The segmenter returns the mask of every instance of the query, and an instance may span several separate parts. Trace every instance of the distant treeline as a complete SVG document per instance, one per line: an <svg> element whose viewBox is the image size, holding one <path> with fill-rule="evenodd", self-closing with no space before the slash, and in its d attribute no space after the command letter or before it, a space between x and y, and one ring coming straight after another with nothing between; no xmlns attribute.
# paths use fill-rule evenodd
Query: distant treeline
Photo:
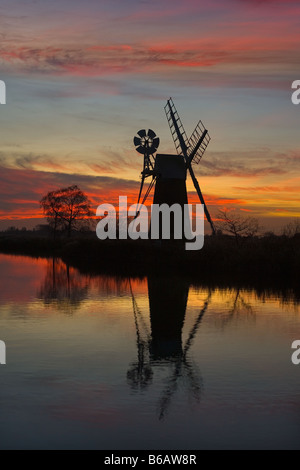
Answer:
<svg viewBox="0 0 300 470"><path fill-rule="evenodd" d="M5 233L0 233L0 252L4 253L28 255L35 257L60 257L68 264L78 268L83 272L98 274L104 273L121 276L135 276L142 277L151 274L165 275L172 274L183 275L195 281L227 287L239 285L245 287L260 286L295 288L299 291L300 253L300 234L296 234L290 237L286 235L277 236L271 233L260 237L241 238L237 244L234 237L220 234L216 236L206 236L203 249L196 251L184 251L184 245L180 242L141 240L99 240L94 232L82 233L70 239L39 236L35 232L27 233L23 232L22 236Z"/></svg>

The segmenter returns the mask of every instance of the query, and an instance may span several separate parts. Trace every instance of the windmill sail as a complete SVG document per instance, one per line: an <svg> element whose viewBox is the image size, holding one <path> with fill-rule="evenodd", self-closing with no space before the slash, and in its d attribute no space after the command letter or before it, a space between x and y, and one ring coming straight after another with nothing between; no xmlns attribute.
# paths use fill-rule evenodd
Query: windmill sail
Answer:
<svg viewBox="0 0 300 470"><path fill-rule="evenodd" d="M188 151L190 162L198 164L200 161L211 139L201 120L200 120L197 125L195 129L188 142Z"/></svg>
<svg viewBox="0 0 300 470"><path fill-rule="evenodd" d="M167 102L167 104L164 109L166 114L177 153L179 155L183 153L184 157L187 152L188 146L188 141L187 136L182 123L180 119L172 99L171 97Z"/></svg>
<svg viewBox="0 0 300 470"><path fill-rule="evenodd" d="M192 162L199 163L205 151L210 140L210 137L202 122L199 121L190 139L188 140L182 123L180 119L172 99L170 98L167 102L165 109L166 114L174 142L177 153L183 156L185 160L187 168L188 168L195 188L199 198L204 207L204 211L207 219L211 227L213 235L215 233L215 228L206 205L198 182L191 165Z"/></svg>

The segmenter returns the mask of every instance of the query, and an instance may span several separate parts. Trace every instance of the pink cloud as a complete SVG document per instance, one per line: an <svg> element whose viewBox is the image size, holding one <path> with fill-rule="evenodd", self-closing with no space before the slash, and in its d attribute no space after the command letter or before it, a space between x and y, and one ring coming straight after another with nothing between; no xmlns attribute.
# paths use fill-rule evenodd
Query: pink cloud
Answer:
<svg viewBox="0 0 300 470"><path fill-rule="evenodd" d="M60 75L83 76L99 76L130 73L147 73L160 67L169 68L175 67L186 68L192 68L213 67L218 65L253 64L259 65L286 64L293 64L297 61L300 33L286 38L270 38L262 41L258 33L256 37L223 38L222 42L217 39L210 41L204 39L191 43L182 41L166 44L149 45L145 44L138 45L120 44L97 44L86 46L59 47L45 46L34 47L13 45L1 46L0 53L3 70L36 73L45 73Z"/></svg>

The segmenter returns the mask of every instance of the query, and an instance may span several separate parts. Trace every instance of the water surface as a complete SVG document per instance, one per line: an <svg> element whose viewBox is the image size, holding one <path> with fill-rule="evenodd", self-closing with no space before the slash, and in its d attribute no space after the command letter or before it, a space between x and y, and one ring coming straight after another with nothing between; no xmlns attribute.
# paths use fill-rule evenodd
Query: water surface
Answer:
<svg viewBox="0 0 300 470"><path fill-rule="evenodd" d="M0 366L0 448L125 449L146 449L300 448L300 367L291 363L291 343L300 337L300 315L297 301L274 294L258 293L253 290L210 288L192 285L183 279L173 278L118 279L113 277L83 275L60 260L33 259L27 257L0 255L0 339L5 341L7 349L7 364Z"/></svg>

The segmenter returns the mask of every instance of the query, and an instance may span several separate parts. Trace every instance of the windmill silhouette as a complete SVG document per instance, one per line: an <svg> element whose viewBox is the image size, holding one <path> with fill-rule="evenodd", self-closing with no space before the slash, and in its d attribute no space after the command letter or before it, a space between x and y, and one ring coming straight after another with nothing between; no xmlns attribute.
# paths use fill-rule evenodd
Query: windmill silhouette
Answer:
<svg viewBox="0 0 300 470"><path fill-rule="evenodd" d="M134 143L137 151L144 154L144 164L140 189L137 204L139 204L145 179L151 176L151 181L145 193L141 204L144 204L149 195L152 188L155 184L155 190L153 200L153 204L161 204L165 203L170 206L178 202L182 207L188 203L187 195L186 182L187 170L189 172L201 204L203 205L205 216L211 227L212 233L215 234L215 228L193 169L192 164L199 164L211 139L201 120L197 124L189 140L171 97L164 108L174 142L177 154L176 155L164 154L155 154L159 144L159 139L152 130L142 130L138 132L138 137L134 137Z"/></svg>
<svg viewBox="0 0 300 470"><path fill-rule="evenodd" d="M147 131L143 129L137 132L137 136L134 137L134 144L136 147L136 151L144 155L143 172L142 170L141 175L142 175L140 188L137 205L138 206L142 192L144 182L147 177L152 176L152 179L144 196L142 204L144 203L148 196L155 182L156 174L154 169L155 165L155 160L154 153L156 152L159 145L160 141L153 130L150 129ZM136 217L138 216L139 212L138 210Z"/></svg>

